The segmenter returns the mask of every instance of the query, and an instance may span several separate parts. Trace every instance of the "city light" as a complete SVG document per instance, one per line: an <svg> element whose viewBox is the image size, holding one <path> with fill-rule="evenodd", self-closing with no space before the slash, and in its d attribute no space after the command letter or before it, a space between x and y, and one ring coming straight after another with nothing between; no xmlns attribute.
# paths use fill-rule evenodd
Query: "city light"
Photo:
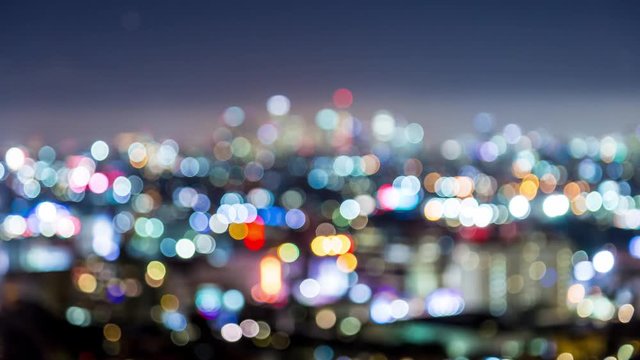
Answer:
<svg viewBox="0 0 640 360"><path fill-rule="evenodd" d="M279 293L282 287L282 275L281 264L279 260L271 256L267 256L261 260L260 265L260 287L264 293L271 295L275 295Z"/></svg>

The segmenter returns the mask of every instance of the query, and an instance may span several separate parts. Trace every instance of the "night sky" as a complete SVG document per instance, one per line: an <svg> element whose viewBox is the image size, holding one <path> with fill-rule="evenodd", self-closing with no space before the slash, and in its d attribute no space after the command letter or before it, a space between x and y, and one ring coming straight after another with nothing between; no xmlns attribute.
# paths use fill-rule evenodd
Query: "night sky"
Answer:
<svg viewBox="0 0 640 360"><path fill-rule="evenodd" d="M11 144L37 137L54 144L69 138L81 143L96 138L109 139L118 132L139 130L196 142L207 139L221 112L230 105L243 106L257 123L267 115L263 104L270 95L283 94L292 99L292 112L302 114L310 121L318 109L329 104L333 90L345 86L355 94L354 113L365 120L380 108L425 125L427 142L438 142L472 130L472 117L479 112L493 113L499 126L513 121L528 129L543 127L557 134L602 134L636 129L640 115L640 1L579 2L575 1L307 1L278 2L268 1L188 2L178 1L0 1L0 144Z"/></svg>

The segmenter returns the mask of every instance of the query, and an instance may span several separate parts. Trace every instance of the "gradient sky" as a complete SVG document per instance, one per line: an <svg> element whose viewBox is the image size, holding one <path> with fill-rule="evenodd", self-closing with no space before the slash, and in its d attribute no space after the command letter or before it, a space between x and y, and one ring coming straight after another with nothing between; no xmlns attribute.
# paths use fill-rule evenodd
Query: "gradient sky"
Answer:
<svg viewBox="0 0 640 360"><path fill-rule="evenodd" d="M355 93L354 113L368 119L376 109L386 109L426 127L426 141L439 142L462 132L471 132L473 115L479 112L494 113L499 126L513 121L528 129L542 127L559 134L599 134L636 129L640 113L640 2L634 1L408 1L229 1L225 2L143 1L42 1L0 1L0 143L11 143L39 137L52 144L70 138L81 142L96 138L108 139L120 131L146 130L158 135L197 140L206 139L220 112L231 104L245 107L258 121L265 116L264 103L271 94L286 94L293 102L292 111L312 119L314 112L329 104L334 89L345 86Z"/></svg>

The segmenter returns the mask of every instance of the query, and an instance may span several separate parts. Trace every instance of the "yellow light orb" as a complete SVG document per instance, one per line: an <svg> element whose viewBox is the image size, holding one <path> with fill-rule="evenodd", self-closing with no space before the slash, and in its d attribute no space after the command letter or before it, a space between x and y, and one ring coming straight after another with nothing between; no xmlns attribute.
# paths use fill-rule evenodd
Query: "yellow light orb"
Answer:
<svg viewBox="0 0 640 360"><path fill-rule="evenodd" d="M237 240L241 240L245 238L248 234L248 227L246 224L242 223L234 223L229 225L229 229L228 230L229 234L233 239Z"/></svg>
<svg viewBox="0 0 640 360"><path fill-rule="evenodd" d="M166 273L166 268L163 263L162 263L158 261L151 261L147 266L147 274L150 279L157 281L161 280L165 277Z"/></svg>
<svg viewBox="0 0 640 360"><path fill-rule="evenodd" d="M313 253L317 256L323 256L327 255L327 253L324 248L324 242L325 236L317 236L312 240L311 245L311 249Z"/></svg>
<svg viewBox="0 0 640 360"><path fill-rule="evenodd" d="M97 282L96 278L92 275L87 273L83 273L85 274L80 275L77 282L78 288L83 292L87 293L91 293L95 291L97 287Z"/></svg>
<svg viewBox="0 0 640 360"><path fill-rule="evenodd" d="M163 310L168 311L176 311L179 307L179 299L174 295L170 294L166 294L161 297L160 303Z"/></svg>
<svg viewBox="0 0 640 360"><path fill-rule="evenodd" d="M120 340L121 336L121 330L119 326L115 324L111 323L109 323L104 326L103 331L103 332L105 339L111 342L116 342Z"/></svg>
<svg viewBox="0 0 640 360"><path fill-rule="evenodd" d="M355 255L351 253L346 253L339 256L336 261L336 264L339 270L340 270L347 273L352 272L356 269L358 261Z"/></svg>

